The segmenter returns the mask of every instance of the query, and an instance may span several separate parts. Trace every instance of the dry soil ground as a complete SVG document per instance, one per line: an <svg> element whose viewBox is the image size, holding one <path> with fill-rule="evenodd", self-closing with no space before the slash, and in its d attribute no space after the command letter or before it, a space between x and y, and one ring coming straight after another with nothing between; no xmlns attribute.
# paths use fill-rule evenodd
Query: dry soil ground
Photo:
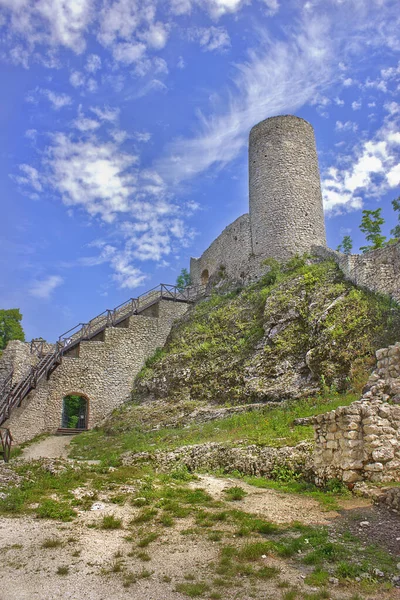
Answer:
<svg viewBox="0 0 400 600"><path fill-rule="evenodd" d="M68 524L26 516L15 518L0 518L0 541L1 555L0 580L0 600L158 600L187 600L187 596L175 590L177 583L193 578L210 583L216 577L209 564L217 561L221 542L193 534L182 535L183 530L188 530L193 524L189 518L176 520L173 527L164 528L161 535L146 548L148 560L138 557L132 548L137 542L137 534L128 524L140 509L127 502L120 505L111 503L107 494L100 494L90 510L80 511L77 518ZM342 514L332 511L326 512L314 499L254 487L232 479L213 477L207 475L192 483L192 487L201 487L217 500L223 499L225 488L240 485L247 493L246 497L235 503L235 508L260 515L265 519L279 524L297 521L307 524L323 524L333 529L346 528L364 536L366 542L382 540L393 554L399 551L400 517L383 509L374 509L368 501L356 499L344 503ZM245 600L252 598L281 600L291 588L298 588L293 598L305 598L307 594L314 594L315 599L326 597L334 599L351 598L356 591L352 587L329 585L329 596L320 596L320 590L303 582L311 567L296 565L290 560L266 556L262 559L266 565L279 567L279 576L270 580L257 582L257 588L244 574L238 586L231 588L211 588L215 592L206 593L203 598L215 598ZM44 454L48 457L66 456L69 438L48 438L25 450L24 460L36 459ZM371 599L400 598L400 590L395 588L390 590L368 593L357 597ZM122 529L105 530L98 527L104 515L112 515L122 520ZM369 527L360 527L361 520L370 522ZM55 540L52 547L48 547L48 540ZM217 527L229 529L229 523Z"/></svg>

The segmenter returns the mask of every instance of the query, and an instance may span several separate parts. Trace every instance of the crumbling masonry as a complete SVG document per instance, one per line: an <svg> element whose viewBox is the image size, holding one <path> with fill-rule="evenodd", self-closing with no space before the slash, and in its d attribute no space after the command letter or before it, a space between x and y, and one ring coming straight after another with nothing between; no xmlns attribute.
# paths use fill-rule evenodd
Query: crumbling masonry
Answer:
<svg viewBox="0 0 400 600"><path fill-rule="evenodd" d="M326 248L325 230L316 145L312 126L302 119L289 115L270 118L254 126L250 132L249 151L249 213L241 216L228 226L198 259L191 259L191 276L194 287L211 284L222 277L243 283L257 278L265 272L264 259L285 260L296 254L310 252L336 261L348 279L369 289L387 294L400 302L400 243L363 255L346 256ZM13 411L5 410L6 385L16 385L36 365L40 365L29 344L11 341L0 361L0 394L3 385L3 395L0 400L0 424L10 428L16 442L22 442L44 432L54 432L60 427L63 399L66 395L76 394L86 398L88 407L87 428L93 427L129 397L134 377L157 347L163 346L174 321L186 312L189 304L159 299L150 309L107 326L102 333L82 340L70 351L65 346L57 356L57 348L50 345L43 349L46 356L56 355L50 366L45 368L38 381L34 381ZM387 407L383 395L379 402L364 404L368 394L360 403L319 420L317 432L317 453L322 479L329 473L339 473L347 482L361 477L382 480L383 464L394 472L400 460L398 448L399 407ZM379 453L380 446L386 448L384 458ZM378 360L393 360L391 354Z"/></svg>

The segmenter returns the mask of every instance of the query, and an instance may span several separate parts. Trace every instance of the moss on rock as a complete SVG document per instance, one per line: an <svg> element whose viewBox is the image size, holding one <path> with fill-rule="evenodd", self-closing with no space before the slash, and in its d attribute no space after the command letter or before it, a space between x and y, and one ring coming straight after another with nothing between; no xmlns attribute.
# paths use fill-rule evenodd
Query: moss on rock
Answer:
<svg viewBox="0 0 400 600"><path fill-rule="evenodd" d="M221 403L239 403L303 397L317 392L324 386L347 389L362 365L368 364L377 348L386 346L400 337L400 307L385 297L359 289L345 280L336 265L330 261L307 264L306 260L294 259L282 267L270 264L270 271L258 282L241 290L227 293L214 293L208 298L198 303L173 329L164 349L151 358L135 381L133 396L138 401L162 398L173 402L193 400Z"/></svg>

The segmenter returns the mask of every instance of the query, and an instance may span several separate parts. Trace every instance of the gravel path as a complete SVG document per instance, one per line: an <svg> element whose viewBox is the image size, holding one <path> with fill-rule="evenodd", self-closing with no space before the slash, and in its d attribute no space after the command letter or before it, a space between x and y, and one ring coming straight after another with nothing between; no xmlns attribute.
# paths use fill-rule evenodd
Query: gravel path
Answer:
<svg viewBox="0 0 400 600"><path fill-rule="evenodd" d="M36 460L40 458L67 458L68 456L70 441L71 443L72 436L57 436L50 436L40 441L29 446L23 450L22 458L25 460Z"/></svg>

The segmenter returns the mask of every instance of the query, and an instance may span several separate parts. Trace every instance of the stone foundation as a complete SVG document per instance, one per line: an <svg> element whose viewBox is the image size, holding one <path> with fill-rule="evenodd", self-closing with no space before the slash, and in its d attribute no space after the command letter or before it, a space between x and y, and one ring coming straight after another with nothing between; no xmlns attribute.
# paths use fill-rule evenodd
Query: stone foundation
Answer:
<svg viewBox="0 0 400 600"><path fill-rule="evenodd" d="M128 452L122 455L122 461L125 466L150 461L155 462L160 470L170 470L175 466L183 465L191 471L204 469L213 470L222 470L227 473L237 471L246 475L267 477L272 479L279 478L280 473L290 472L306 478L311 478L312 474L311 458L312 450L312 444L303 442L294 447L262 447L254 445L233 446L226 443L209 442L209 443L181 447L171 452L139 453Z"/></svg>
<svg viewBox="0 0 400 600"><path fill-rule="evenodd" d="M349 484L359 481L381 482L400 481L400 342L388 348L377 351L377 367L365 387L363 397L349 406L339 408L326 414L317 416L314 421L315 434L314 467L317 483L322 483L328 479L336 477Z"/></svg>

